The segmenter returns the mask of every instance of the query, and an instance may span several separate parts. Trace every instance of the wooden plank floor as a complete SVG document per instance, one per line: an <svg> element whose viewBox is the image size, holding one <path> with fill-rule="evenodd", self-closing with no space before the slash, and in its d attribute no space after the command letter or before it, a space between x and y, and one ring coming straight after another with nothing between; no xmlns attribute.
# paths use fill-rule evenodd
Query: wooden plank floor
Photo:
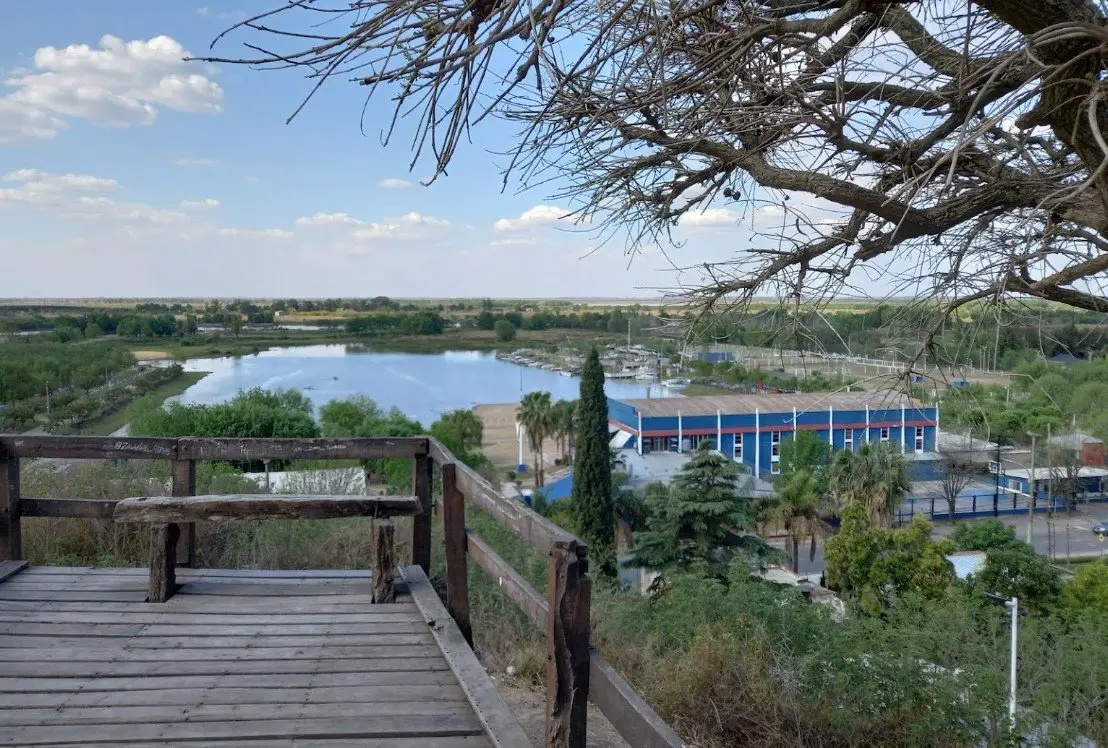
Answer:
<svg viewBox="0 0 1108 748"><path fill-rule="evenodd" d="M459 667L442 640L441 621L435 624L414 595L401 594L394 605L371 605L368 572L178 570L179 592L167 603L146 603L147 570L31 567L0 583L0 745L291 745L467 748L517 744L518 724L509 715L505 740L492 735L504 710L493 696L493 718L475 711L473 693L486 693L491 684L483 672Z"/></svg>

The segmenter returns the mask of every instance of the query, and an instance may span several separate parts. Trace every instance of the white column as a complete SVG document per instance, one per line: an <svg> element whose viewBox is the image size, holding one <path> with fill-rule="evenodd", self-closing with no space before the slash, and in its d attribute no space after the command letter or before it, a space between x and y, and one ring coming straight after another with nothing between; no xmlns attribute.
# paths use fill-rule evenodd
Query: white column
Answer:
<svg viewBox="0 0 1108 748"><path fill-rule="evenodd" d="M683 449L682 443L683 439L683 433L682 416L679 410L677 414L678 422L678 433L677 440L678 438L677 451L678 453L682 453Z"/></svg>
<svg viewBox="0 0 1108 748"><path fill-rule="evenodd" d="M901 410L901 441L902 453L906 453L905 413L905 407L906 406L902 405Z"/></svg>
<svg viewBox="0 0 1108 748"><path fill-rule="evenodd" d="M935 408L935 432L934 451L938 453L939 447L940 425L940 421L939 417L940 413L939 408L939 403L936 401Z"/></svg>
<svg viewBox="0 0 1108 748"><path fill-rule="evenodd" d="M834 429L833 406L829 406L829 448L833 450L834 448L834 437L833 435Z"/></svg>
<svg viewBox="0 0 1108 748"><path fill-rule="evenodd" d="M760 416L759 409L756 407L755 414L755 449L754 472L755 477L760 477Z"/></svg>
<svg viewBox="0 0 1108 748"><path fill-rule="evenodd" d="M638 453L641 457L643 454L643 443L644 439L641 413L638 413Z"/></svg>
<svg viewBox="0 0 1108 748"><path fill-rule="evenodd" d="M865 442L870 444L870 410L868 404L866 407L866 435Z"/></svg>
<svg viewBox="0 0 1108 748"><path fill-rule="evenodd" d="M797 412L795 407L793 407L792 412L792 419L793 439L795 440L797 433Z"/></svg>
<svg viewBox="0 0 1108 748"><path fill-rule="evenodd" d="M519 458L516 466L525 465L524 460L524 439L523 441L524 430L522 425L517 421L518 449L518 454Z"/></svg>
<svg viewBox="0 0 1108 748"><path fill-rule="evenodd" d="M721 411L717 408L717 449L722 455L722 430Z"/></svg>

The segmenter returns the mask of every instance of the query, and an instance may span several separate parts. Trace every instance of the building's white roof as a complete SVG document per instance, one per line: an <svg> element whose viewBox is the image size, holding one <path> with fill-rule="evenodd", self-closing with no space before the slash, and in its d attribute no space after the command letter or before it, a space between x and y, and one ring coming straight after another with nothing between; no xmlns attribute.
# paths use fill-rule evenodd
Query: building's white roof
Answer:
<svg viewBox="0 0 1108 748"><path fill-rule="evenodd" d="M962 434L943 429L939 432L938 441L938 447L940 451L948 452L967 451L997 451L997 444L966 434ZM1012 447L1001 447L1001 451L1008 451Z"/></svg>
<svg viewBox="0 0 1108 748"><path fill-rule="evenodd" d="M960 551L946 556L947 560L951 562L954 568L955 573L958 579L966 579L969 575L977 573L984 565L986 558L986 554L981 551Z"/></svg>
<svg viewBox="0 0 1108 748"><path fill-rule="evenodd" d="M1056 467L1046 466L1037 466L1035 472L1036 481L1047 481L1050 477L1069 476L1070 467L1063 466ZM1108 469L1095 467L1082 466L1078 467L1078 478L1108 477ZM1030 479L1031 469L1017 468L1013 469L1005 468L1002 475L1008 477Z"/></svg>
<svg viewBox="0 0 1108 748"><path fill-rule="evenodd" d="M621 399L617 400L633 407L644 417L672 417L681 414L685 416L727 414L753 414L757 410L766 413L791 412L794 407L799 412L826 411L830 408L846 410L863 410L868 407L877 410L908 408L912 410L931 407L907 397L903 392L887 390L874 392L770 393L696 396Z"/></svg>
<svg viewBox="0 0 1108 748"><path fill-rule="evenodd" d="M1066 434L1060 434L1053 436L1048 440L1050 444L1076 450L1080 450L1085 444L1097 444L1102 443L1100 439L1094 436L1080 432L1073 432Z"/></svg>

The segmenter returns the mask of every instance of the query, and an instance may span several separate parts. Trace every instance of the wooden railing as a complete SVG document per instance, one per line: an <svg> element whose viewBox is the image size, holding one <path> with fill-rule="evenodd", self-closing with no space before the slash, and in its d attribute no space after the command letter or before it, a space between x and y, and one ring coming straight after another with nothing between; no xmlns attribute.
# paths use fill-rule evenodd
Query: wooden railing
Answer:
<svg viewBox="0 0 1108 748"><path fill-rule="evenodd" d="M409 458L413 461L413 491L423 511L413 518L412 563L430 571L433 513L441 517L444 536L448 609L468 642L473 643L468 588L468 560L472 558L546 635L548 655L546 705L548 746L585 746L587 700L591 700L630 746L649 748L684 746L680 738L590 645L590 592L587 547L581 540L519 502L505 496L433 438L252 439L104 437L0 436L0 561L22 559L21 517L65 517L111 519L118 501L65 498L22 498L20 492L20 459L28 458L170 460L173 466L171 496L195 496L197 461L314 460ZM465 526L466 504L487 513L522 539L532 550L547 557L547 595L542 596L486 542ZM182 527L177 556L185 566L195 564L195 525ZM435 502L433 492L436 463L441 476L442 498Z"/></svg>

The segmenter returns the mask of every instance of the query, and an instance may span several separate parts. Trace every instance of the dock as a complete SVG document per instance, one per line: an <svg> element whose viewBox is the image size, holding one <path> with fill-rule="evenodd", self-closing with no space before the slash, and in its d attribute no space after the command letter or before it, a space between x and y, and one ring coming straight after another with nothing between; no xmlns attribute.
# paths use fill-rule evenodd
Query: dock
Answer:
<svg viewBox="0 0 1108 748"><path fill-rule="evenodd" d="M180 569L177 594L166 603L147 603L147 569L115 568L26 567L0 582L0 745L38 746L93 745L362 746L472 748L499 745L531 745L418 567L404 568L394 604L372 604L370 573L357 571L263 571Z"/></svg>

